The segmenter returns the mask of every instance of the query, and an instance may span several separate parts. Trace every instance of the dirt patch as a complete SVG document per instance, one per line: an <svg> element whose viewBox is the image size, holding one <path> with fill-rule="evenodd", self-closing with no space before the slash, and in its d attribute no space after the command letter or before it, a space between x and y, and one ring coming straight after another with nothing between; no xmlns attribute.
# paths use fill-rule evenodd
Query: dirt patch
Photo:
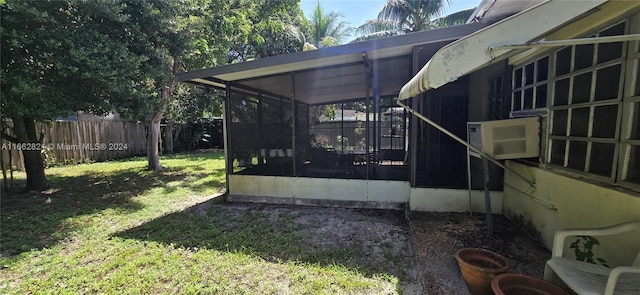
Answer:
<svg viewBox="0 0 640 295"><path fill-rule="evenodd" d="M355 209L290 205L257 204L251 203L225 203L221 204L203 203L193 210L204 217L212 210L225 217L225 225L229 227L238 227L247 226L246 220L254 220L250 225L267 223L278 228L272 233L281 234L293 233L301 238L295 242L295 247L300 247L305 254L300 255L304 261L322 264L339 264L358 271L368 277L385 276L392 276L398 279L397 289L383 294L423 294L409 231L409 225L403 210Z"/></svg>
<svg viewBox="0 0 640 295"><path fill-rule="evenodd" d="M482 248L496 252L506 257L511 263L511 272L524 274L542 278L546 260L550 258L550 252L540 243L530 238L506 218L501 215L493 215L493 234L487 233L484 214L452 213L438 213L412 212L410 218L410 226L420 272L420 278L426 294L444 295L459 294L469 294L454 256L456 251L462 248Z"/></svg>
<svg viewBox="0 0 640 295"><path fill-rule="evenodd" d="M410 212L408 221L405 212L396 210L357 209L242 203L224 203L220 204L201 204L196 210L202 212L212 209L226 215L231 226L243 226L242 220L250 216L260 216L261 222L284 225L304 237L299 243L306 253L316 253L346 267L355 268L367 275L387 274L398 278L397 292L404 294L430 294L441 295L469 294L454 256L455 252L462 248L474 247L487 249L505 256L511 263L511 272L520 273L542 278L546 260L550 257L550 252L541 244L528 236L502 215L493 215L494 232L490 236L485 228L484 214Z"/></svg>

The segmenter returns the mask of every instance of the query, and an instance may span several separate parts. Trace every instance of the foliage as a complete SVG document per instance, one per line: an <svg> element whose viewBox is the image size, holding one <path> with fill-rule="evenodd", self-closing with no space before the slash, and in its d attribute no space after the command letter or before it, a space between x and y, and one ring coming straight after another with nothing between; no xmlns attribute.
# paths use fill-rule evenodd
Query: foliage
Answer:
<svg viewBox="0 0 640 295"><path fill-rule="evenodd" d="M191 36L181 58L185 69L197 69L293 52L302 51L303 41L298 29L301 25L301 11L294 0L283 0L273 1L267 0L255 1L243 0L237 1L195 1L186 12L182 22L183 32ZM185 124L199 121L204 116L221 116L224 92L212 89L205 89L182 84L177 84L174 89L173 98L168 104L166 120L175 124Z"/></svg>
<svg viewBox="0 0 640 295"><path fill-rule="evenodd" d="M599 241L595 238L590 236L577 236L577 240L575 242L571 243L570 248L573 249L577 260L586 262L594 264L599 263L605 267L609 267L606 260L602 258L596 257L594 255L593 249L595 245L600 245Z"/></svg>
<svg viewBox="0 0 640 295"><path fill-rule="evenodd" d="M344 21L344 16L338 11L327 12L318 1L310 16L306 21L306 29L309 42L317 48L320 48L334 46L341 44L344 38L350 34L353 30L353 28L349 26L348 22Z"/></svg>
<svg viewBox="0 0 640 295"><path fill-rule="evenodd" d="M222 106L221 101L224 97L224 93L218 90L195 87L184 84L177 84L173 94L173 98L169 103L165 118L173 124L184 125L201 122L203 118L217 117L222 115Z"/></svg>
<svg viewBox="0 0 640 295"><path fill-rule="evenodd" d="M383 6L376 19L369 20L357 28L356 33L358 36L353 42L357 42L415 32L465 23L475 9L469 9L458 12L442 17L442 12L449 3L449 0L390 0Z"/></svg>
<svg viewBox="0 0 640 295"><path fill-rule="evenodd" d="M116 111L125 118L151 122L150 135L150 167L161 168L153 151L159 131L159 123L165 111L170 112L169 119L193 121L195 116L205 112L220 116L221 104L204 91L183 85L177 86L173 78L177 71L214 66L237 60L230 54L238 44L250 44L241 50L243 60L301 50L303 42L296 36L284 34L301 22L298 4L295 0L263 1L237 0L193 0L175 1L171 0L27 1L16 0L1 4L2 23L1 42L2 70L0 74L2 100L0 110L2 117L25 122L16 137L2 136L10 140L24 142L37 142L41 140L33 126L33 120L46 120L68 115L77 111L98 115ZM28 186L38 181L37 189L46 187L41 155L31 153L25 162L28 178L41 180L27 182Z"/></svg>
<svg viewBox="0 0 640 295"><path fill-rule="evenodd" d="M452 13L443 17L433 20L430 24L430 28L439 28L465 24L467 20L468 20L475 10L475 8L467 9Z"/></svg>
<svg viewBox="0 0 640 295"><path fill-rule="evenodd" d="M20 115L38 120L51 119L81 110L93 114L104 114L119 106L123 106L123 114L143 113L147 106L153 103L148 99L156 94L158 85L172 78L164 73L152 70L163 64L158 52L149 51L144 45L153 41L139 28L155 29L150 23L142 23L135 27L128 25L134 15L150 8L137 1L137 7L114 0L98 1L10 1L2 6L2 116ZM131 102L137 102L135 110L130 107Z"/></svg>
<svg viewBox="0 0 640 295"><path fill-rule="evenodd" d="M188 1L150 0L131 1L121 0L103 0L99 1L10 1L2 6L2 113L6 115L16 113L39 120L65 116L78 110L100 115L116 109L126 118L145 119L162 104L158 96L161 89L173 78L172 61L178 59L185 69L196 69L228 63L228 52L239 44L249 44L252 49L245 49L243 59L262 57L301 50L303 43L296 38L288 38L293 26L301 22L299 8L294 0L268 1L250 1L192 0Z"/></svg>
<svg viewBox="0 0 640 295"><path fill-rule="evenodd" d="M245 0L239 13L242 14L243 24L239 24L235 39L231 47L228 62L238 62L301 51L304 41L304 37L301 31L303 24L303 14L296 0Z"/></svg>

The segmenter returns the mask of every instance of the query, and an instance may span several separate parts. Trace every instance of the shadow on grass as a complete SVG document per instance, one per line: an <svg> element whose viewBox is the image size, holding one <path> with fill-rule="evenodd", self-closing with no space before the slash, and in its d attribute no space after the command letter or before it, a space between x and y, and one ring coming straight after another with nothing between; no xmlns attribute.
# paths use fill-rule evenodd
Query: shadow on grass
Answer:
<svg viewBox="0 0 640 295"><path fill-rule="evenodd" d="M2 225L0 248L3 257L9 257L23 252L52 246L82 228L95 224L95 220L77 218L86 215L98 213L108 209L116 209L113 214L125 214L132 213L143 208L143 204L136 202L133 198L153 189L161 188L159 199L181 188L187 188L197 194L213 187L223 187L222 180L198 181L196 180L215 174L217 179L224 179L224 170L200 171L196 173L188 173L172 167L167 172L159 173L148 171L137 167L114 171L104 175L98 171L94 174L68 177L56 175L48 176L52 188L44 192L21 192L17 190L1 195L0 221ZM16 182L16 185L24 185L24 180ZM72 223L68 218L76 218Z"/></svg>
<svg viewBox="0 0 640 295"><path fill-rule="evenodd" d="M316 208L250 204L221 204L209 201L189 208L183 211L163 216L134 228L114 234L115 237L155 242L180 247L193 251L204 249L251 255L272 262L299 262L329 266L341 265L359 272L368 277L379 275L391 275L397 277L402 281L411 281L411 275L406 268L411 266L408 250L406 224L401 211L367 210L335 208ZM368 224L366 220L374 219L376 227L363 230ZM331 226L351 223L358 226Z"/></svg>

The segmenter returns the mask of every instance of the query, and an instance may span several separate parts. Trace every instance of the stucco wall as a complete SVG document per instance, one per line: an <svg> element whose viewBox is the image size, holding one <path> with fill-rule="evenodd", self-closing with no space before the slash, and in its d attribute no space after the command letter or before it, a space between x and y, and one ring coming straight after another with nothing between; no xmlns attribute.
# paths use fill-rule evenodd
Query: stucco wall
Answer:
<svg viewBox="0 0 640 295"><path fill-rule="evenodd" d="M371 202L392 203L407 203L409 199L409 183L401 181L367 180L340 179L322 178L292 177L259 176L244 175L229 175L229 194L233 195L282 198L287 199L306 199L336 201Z"/></svg>
<svg viewBox="0 0 640 295"><path fill-rule="evenodd" d="M287 177L240 175L229 175L229 196L243 196L242 201L254 201L277 202L293 204L305 204L305 200L325 201L329 203L334 201L347 202L366 202L382 204L409 204L411 210L418 211L447 212L468 212L471 205L471 211L485 213L485 206L484 191L473 190L470 204L468 190L428 188L411 188L408 182L398 181L333 179L327 178ZM491 191L492 212L499 215L502 211L503 201L503 193L499 191ZM341 203L345 206L359 203Z"/></svg>
<svg viewBox="0 0 640 295"><path fill-rule="evenodd" d="M544 168L532 167L511 161L507 161L507 166L536 181L533 189L510 173L505 173L505 181L503 211L506 216L520 224L531 234L539 237L550 250L555 232L559 229L572 228L591 228L602 227L634 220L640 220L640 195L631 192L584 181L552 172ZM599 253L614 265L625 264L631 255L633 259L640 249L640 239L636 236L620 238L617 242L608 242L601 239L602 246ZM544 203L550 204L554 209L547 207ZM532 198L541 199L540 203Z"/></svg>
<svg viewBox="0 0 640 295"><path fill-rule="evenodd" d="M412 211L443 212L469 212L471 207L471 212L485 213L485 196L484 191L472 190L470 199L468 190L432 188L411 188L410 207ZM490 193L491 199L491 206L493 214L498 214L502 213L503 199L503 193L499 191L493 191Z"/></svg>

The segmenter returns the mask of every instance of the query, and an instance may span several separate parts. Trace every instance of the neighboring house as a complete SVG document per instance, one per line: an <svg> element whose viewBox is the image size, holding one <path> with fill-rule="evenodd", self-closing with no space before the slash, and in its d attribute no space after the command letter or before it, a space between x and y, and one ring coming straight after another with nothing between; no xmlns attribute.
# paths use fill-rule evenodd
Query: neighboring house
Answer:
<svg viewBox="0 0 640 295"><path fill-rule="evenodd" d="M640 37L640 1L508 1L486 0L477 9L469 24L459 26L304 52L179 74L177 80L203 86L227 89L228 98L225 104L226 146L229 177L228 192L232 200L257 200L297 204L320 203L350 206L399 207L408 203L412 210L439 211L484 211L482 171L476 162L467 167L467 148L417 117L406 113L409 123L394 128L405 132L397 138L404 140L402 161L388 161L382 156L385 132L382 127L383 115L398 97L407 109L436 122L453 135L467 139L467 122L498 120L519 117L539 117L540 131L534 138L540 142L540 156L500 161L516 174L491 167L492 209L521 223L549 247L557 228L601 226L640 218ZM357 149L349 145L324 150L316 146L309 131L309 113L314 105L361 101L374 116L364 124L364 142L360 142ZM240 150L254 157L252 165L238 167L232 155ZM473 191L469 190L467 171L471 171Z"/></svg>

